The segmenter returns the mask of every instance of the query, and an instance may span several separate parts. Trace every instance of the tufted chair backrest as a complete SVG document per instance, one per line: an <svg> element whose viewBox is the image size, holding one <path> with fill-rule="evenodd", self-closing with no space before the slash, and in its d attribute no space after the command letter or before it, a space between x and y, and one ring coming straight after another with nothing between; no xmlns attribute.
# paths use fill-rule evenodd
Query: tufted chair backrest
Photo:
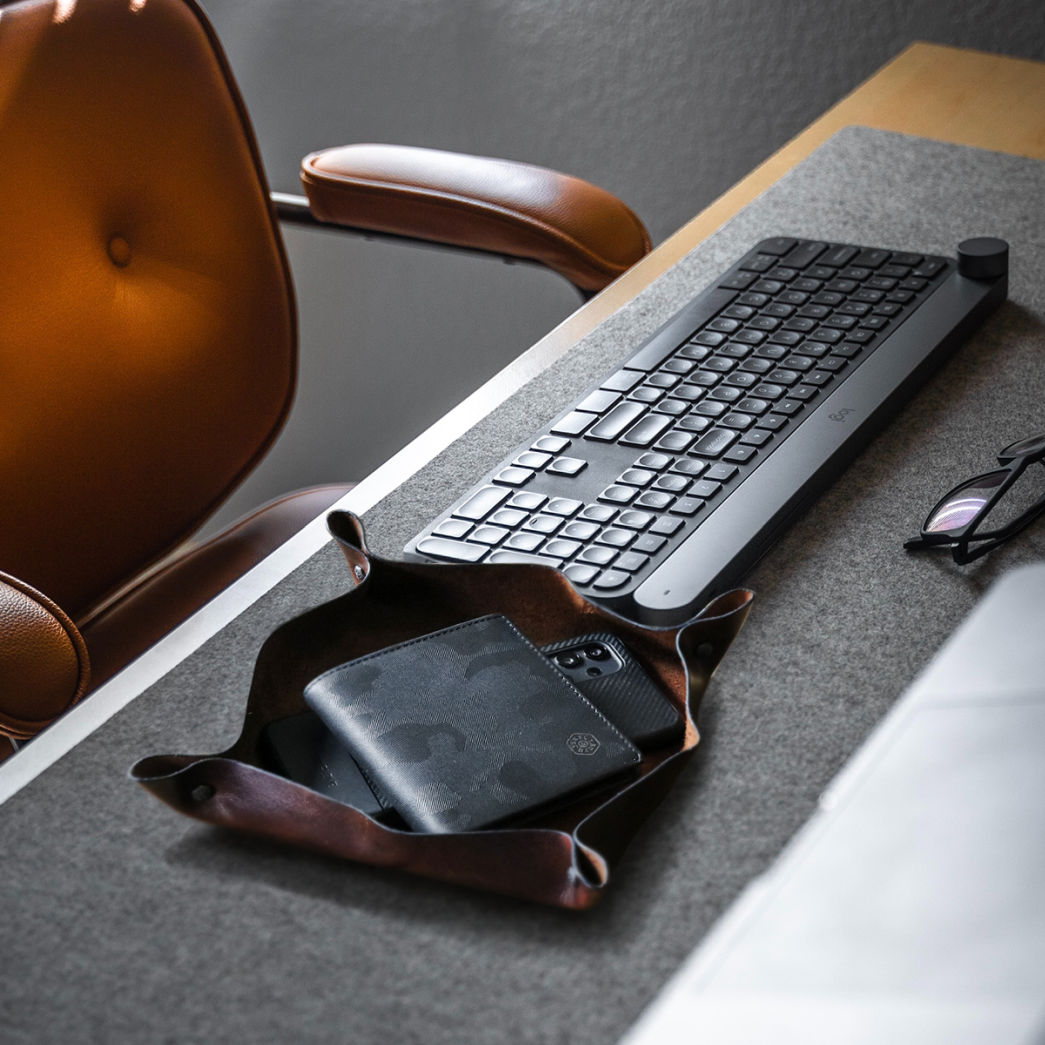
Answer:
<svg viewBox="0 0 1045 1045"><path fill-rule="evenodd" d="M261 456L282 424L292 398L296 365L295 316L289 274L253 135L223 54L193 0L25 0L0 6L0 530L0 568L45 593L79 622L112 591L194 531Z"/></svg>

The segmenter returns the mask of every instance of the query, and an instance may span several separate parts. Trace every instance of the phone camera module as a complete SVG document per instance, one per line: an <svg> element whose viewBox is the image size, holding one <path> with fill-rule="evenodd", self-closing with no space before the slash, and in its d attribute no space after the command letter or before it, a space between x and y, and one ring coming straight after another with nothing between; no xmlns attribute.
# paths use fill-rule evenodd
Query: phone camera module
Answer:
<svg viewBox="0 0 1045 1045"><path fill-rule="evenodd" d="M562 669L571 669L580 666L583 662L581 657L576 652L566 652L556 655L556 662Z"/></svg>
<svg viewBox="0 0 1045 1045"><path fill-rule="evenodd" d="M599 661L609 658L609 653L605 646L594 644L585 647L584 652L585 656L589 659Z"/></svg>

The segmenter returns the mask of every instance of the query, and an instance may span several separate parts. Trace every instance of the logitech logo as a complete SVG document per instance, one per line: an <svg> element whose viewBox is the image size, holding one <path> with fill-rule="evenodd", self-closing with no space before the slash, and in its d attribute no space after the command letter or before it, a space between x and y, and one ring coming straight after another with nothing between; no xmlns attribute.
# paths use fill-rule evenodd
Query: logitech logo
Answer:
<svg viewBox="0 0 1045 1045"><path fill-rule="evenodd" d="M601 745L599 741L596 737L589 733L573 733L567 739L566 744L573 753L579 755L593 755L598 751Z"/></svg>
<svg viewBox="0 0 1045 1045"><path fill-rule="evenodd" d="M842 408L841 410L831 413L828 415L831 420L838 422L844 422L846 415L853 413L855 411L850 408Z"/></svg>

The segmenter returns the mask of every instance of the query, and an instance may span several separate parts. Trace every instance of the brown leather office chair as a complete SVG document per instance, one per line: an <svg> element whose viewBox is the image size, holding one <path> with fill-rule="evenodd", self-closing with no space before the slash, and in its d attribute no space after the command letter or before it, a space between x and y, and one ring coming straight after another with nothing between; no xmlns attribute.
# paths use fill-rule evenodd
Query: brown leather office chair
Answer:
<svg viewBox="0 0 1045 1045"><path fill-rule="evenodd" d="M549 266L589 293L608 283L650 249L644 228L620 200L585 182L529 165L389 146L351 146L311 154L301 165L307 198L270 196L247 115L213 31L193 0L26 0L0 5L0 197L5 203L0 284L0 733L17 739L31 736L238 577L348 490L341 484L282 497L203 545L184 544L266 452L287 417L294 389L296 362L295 306L276 216L327 223L521 258Z"/></svg>

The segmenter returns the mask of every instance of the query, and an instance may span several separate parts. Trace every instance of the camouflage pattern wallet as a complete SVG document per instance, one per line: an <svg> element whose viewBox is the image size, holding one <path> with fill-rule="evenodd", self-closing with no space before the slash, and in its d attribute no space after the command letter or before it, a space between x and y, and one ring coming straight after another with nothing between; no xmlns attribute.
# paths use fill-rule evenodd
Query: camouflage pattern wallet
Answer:
<svg viewBox="0 0 1045 1045"><path fill-rule="evenodd" d="M513 820L635 772L642 758L639 751L504 615L490 614L367 655L325 672L305 687L304 699L353 756L384 806L394 809L412 830L434 833L465 832Z"/></svg>

